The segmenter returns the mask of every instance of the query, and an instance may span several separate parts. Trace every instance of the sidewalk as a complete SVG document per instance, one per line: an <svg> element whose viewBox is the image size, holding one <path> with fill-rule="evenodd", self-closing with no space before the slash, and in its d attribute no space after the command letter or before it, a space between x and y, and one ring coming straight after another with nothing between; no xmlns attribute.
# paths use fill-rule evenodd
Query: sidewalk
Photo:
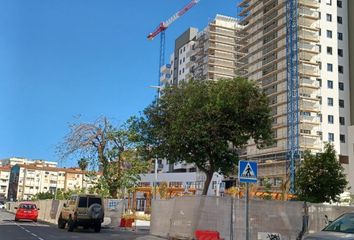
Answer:
<svg viewBox="0 0 354 240"><path fill-rule="evenodd" d="M151 235L147 236L144 236L136 238L136 240L165 240L165 238L156 237Z"/></svg>

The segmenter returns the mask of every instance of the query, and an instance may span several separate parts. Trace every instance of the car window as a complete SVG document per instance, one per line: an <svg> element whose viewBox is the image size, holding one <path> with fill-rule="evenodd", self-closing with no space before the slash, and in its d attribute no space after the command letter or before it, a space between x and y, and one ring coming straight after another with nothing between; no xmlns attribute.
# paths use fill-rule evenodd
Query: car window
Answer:
<svg viewBox="0 0 354 240"><path fill-rule="evenodd" d="M35 209L36 209L36 205L30 204L20 204L19 208L22 209L30 210Z"/></svg>
<svg viewBox="0 0 354 240"><path fill-rule="evenodd" d="M93 197L89 197L89 206L88 204L89 208L92 204L97 204L102 205L102 201L101 198Z"/></svg>
<svg viewBox="0 0 354 240"><path fill-rule="evenodd" d="M87 206L87 197L80 197L79 200L78 207L81 208L86 208Z"/></svg>
<svg viewBox="0 0 354 240"><path fill-rule="evenodd" d="M340 217L337 219L323 230L324 231L340 232L347 233L354 233L354 213L350 213L352 214L345 214Z"/></svg>

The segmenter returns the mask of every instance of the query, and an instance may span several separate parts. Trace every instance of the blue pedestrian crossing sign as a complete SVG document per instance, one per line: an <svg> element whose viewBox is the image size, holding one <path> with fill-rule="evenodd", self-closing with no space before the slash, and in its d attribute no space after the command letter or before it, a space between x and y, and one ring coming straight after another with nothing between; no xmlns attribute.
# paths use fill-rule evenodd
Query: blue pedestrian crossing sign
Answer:
<svg viewBox="0 0 354 240"><path fill-rule="evenodd" d="M243 160L239 161L239 172L238 177L239 175L239 181L245 183L255 183L257 182L257 178L258 170L257 162L253 161L246 161Z"/></svg>

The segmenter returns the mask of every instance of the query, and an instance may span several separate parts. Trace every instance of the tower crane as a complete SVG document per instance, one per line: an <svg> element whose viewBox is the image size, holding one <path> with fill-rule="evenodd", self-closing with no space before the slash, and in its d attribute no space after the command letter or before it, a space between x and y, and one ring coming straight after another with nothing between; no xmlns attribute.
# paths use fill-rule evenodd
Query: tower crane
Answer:
<svg viewBox="0 0 354 240"><path fill-rule="evenodd" d="M158 81L158 85L159 87L160 85L160 80L161 74L160 70L161 68L165 63L165 32L172 23L182 16L197 4L200 0L193 0L189 2L189 3L167 20L163 22L161 22L155 30L155 31L151 33L147 36L148 40L153 40L156 36L160 34L160 49L159 62ZM157 90L158 90L157 97L159 97L160 88L158 87Z"/></svg>

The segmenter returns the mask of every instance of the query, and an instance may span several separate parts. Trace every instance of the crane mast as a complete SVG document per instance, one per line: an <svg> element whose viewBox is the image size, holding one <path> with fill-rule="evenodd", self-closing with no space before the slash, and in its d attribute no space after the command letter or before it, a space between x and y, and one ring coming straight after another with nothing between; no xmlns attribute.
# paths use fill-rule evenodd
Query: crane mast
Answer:
<svg viewBox="0 0 354 240"><path fill-rule="evenodd" d="M165 63L165 32L170 25L182 16L197 4L200 0L192 0L180 10L172 16L167 20L163 22L161 22L155 30L155 31L151 33L147 36L148 40L153 40L156 36L160 34L160 51L159 59L158 80L158 86L160 86L160 80L161 74L160 70L161 68ZM160 88L158 88L157 91L157 98L159 98L160 92Z"/></svg>

